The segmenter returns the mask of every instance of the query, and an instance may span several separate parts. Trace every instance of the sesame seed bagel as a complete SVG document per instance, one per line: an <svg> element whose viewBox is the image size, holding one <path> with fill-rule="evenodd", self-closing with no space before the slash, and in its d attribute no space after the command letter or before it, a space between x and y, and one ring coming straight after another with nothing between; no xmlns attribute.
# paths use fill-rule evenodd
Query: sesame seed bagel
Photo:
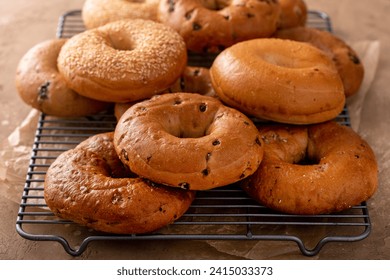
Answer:
<svg viewBox="0 0 390 280"><path fill-rule="evenodd" d="M175 29L184 38L188 49L194 52L204 52L215 53L238 42L255 38L271 36L276 29L280 11L279 3L275 0L162 0L159 5L158 14L159 20Z"/></svg>
<svg viewBox="0 0 390 280"><path fill-rule="evenodd" d="M166 187L149 182L137 177L126 169L119 159L113 146L113 132L95 135L82 142L76 147L61 154L51 165L46 174L44 186L44 197L49 208L58 216L100 231L120 234L143 233L154 231L171 223L183 215L190 205L195 197L194 192Z"/></svg>
<svg viewBox="0 0 390 280"><path fill-rule="evenodd" d="M335 118L343 109L345 102L345 96L342 82L335 66L331 59L322 51L306 43L272 38L250 40L239 43L223 51L216 57L210 70L212 85L219 98L225 103L249 115L262 119L285 123L300 124L318 123Z"/></svg>
<svg viewBox="0 0 390 280"><path fill-rule="evenodd" d="M327 53L331 59L332 59L336 66L340 76L343 82L345 94L348 97L356 94L360 87L364 77L364 67L355 51L346 43L341 39L329 32L308 27L298 27L280 30L274 34L274 37L309 43Z"/></svg>
<svg viewBox="0 0 390 280"><path fill-rule="evenodd" d="M116 21L126 19L142 19L157 20L157 9L159 0L85 0L82 10L82 17L84 24L87 29L90 29L105 25L105 24Z"/></svg>
<svg viewBox="0 0 390 280"><path fill-rule="evenodd" d="M25 103L38 110L46 114L61 117L79 117L97 113L108 108L110 104L92 99L80 95L68 87L64 79L57 69L57 59L61 49L67 39L52 39L41 42L29 49L21 59L17 67L15 81L17 90L21 98Z"/></svg>
<svg viewBox="0 0 390 280"><path fill-rule="evenodd" d="M114 102L127 102L145 99L163 91L176 81L183 71L187 63L187 53L184 41L175 31L165 25L148 20L136 19L134 20L125 20L113 22L98 28L85 31L69 39L62 49L58 59L58 67L67 82L68 86L85 96L99 100Z"/></svg>
<svg viewBox="0 0 390 280"><path fill-rule="evenodd" d="M264 158L259 168L254 174L243 181L242 186L245 191L256 200L268 207L278 211L294 214L322 214L342 211L369 199L376 191L378 183L378 168L374 153L366 141L365 141L349 127L331 121L319 124L306 126L271 125L258 127L265 146Z"/></svg>
<svg viewBox="0 0 390 280"><path fill-rule="evenodd" d="M256 127L251 120L237 110L225 106L217 99L192 93L173 93L156 96L149 100L135 104L122 115L115 129L114 140L115 148L120 158L125 165L129 166L130 170L140 176L162 184L194 190L204 190L226 185L236 182L252 174L258 167L262 158L262 144Z"/></svg>

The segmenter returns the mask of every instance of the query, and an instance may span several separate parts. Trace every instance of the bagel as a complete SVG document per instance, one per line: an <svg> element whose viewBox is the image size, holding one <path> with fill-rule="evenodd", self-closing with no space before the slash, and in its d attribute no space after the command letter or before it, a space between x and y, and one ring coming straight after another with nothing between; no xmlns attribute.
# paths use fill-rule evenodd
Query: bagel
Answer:
<svg viewBox="0 0 390 280"><path fill-rule="evenodd" d="M206 96L217 97L211 83L209 69L204 67L187 66L184 71L180 77L167 91L172 93L179 92L198 93Z"/></svg>
<svg viewBox="0 0 390 280"><path fill-rule="evenodd" d="M307 126L293 126L273 125L258 127L265 145L264 158L258 170L242 182L242 188L253 198L271 209L292 214L323 214L342 211L369 199L376 192L378 181L378 168L374 153L366 141L365 141L349 127L340 125L333 121Z"/></svg>
<svg viewBox="0 0 390 280"><path fill-rule="evenodd" d="M182 74L178 80L166 90L166 93L184 92L193 93L198 93L206 96L217 97L212 87L210 77L209 70L203 67L199 67L187 66ZM137 102L127 102L125 103L115 103L114 110L114 115L118 121L125 111Z"/></svg>
<svg viewBox="0 0 390 280"><path fill-rule="evenodd" d="M161 0L158 9L158 16L159 20L175 29L184 39L189 50L198 53L202 52L215 53L238 42L250 39L262 37L269 37L275 32L280 11L279 3L275 0L169 0Z"/></svg>
<svg viewBox="0 0 390 280"><path fill-rule="evenodd" d="M94 135L81 143L76 147L61 154L51 165L46 174L44 186L44 197L48 206L54 214L61 218L70 220L98 231L120 234L141 233L152 232L169 224L183 215L192 202L195 196L194 192L164 187L134 176L123 165L118 158L112 143L113 139L113 132Z"/></svg>
<svg viewBox="0 0 390 280"><path fill-rule="evenodd" d="M87 29L97 28L111 22L126 19L138 19L157 20L157 9L159 0L86 0L82 8L82 19L84 24Z"/></svg>
<svg viewBox="0 0 390 280"><path fill-rule="evenodd" d="M256 118L291 124L306 124L323 122L334 118L342 111L345 104L345 98L343 85L334 64L326 54L318 49L305 43L272 38L265 38L251 40L239 43L221 52L214 61L210 70L210 74L213 87L219 98L225 103L243 112Z"/></svg>
<svg viewBox="0 0 390 280"><path fill-rule="evenodd" d="M61 50L58 60L58 67L69 87L85 96L99 100L113 102L127 102L145 99L163 91L176 81L183 71L187 63L187 53L184 41L176 32L169 27L149 20L137 19L133 20L125 20L113 22L98 28L85 31L70 38Z"/></svg>
<svg viewBox="0 0 390 280"><path fill-rule="evenodd" d="M18 64L15 79L16 87L19 95L24 102L30 106L46 114L61 117L78 117L95 114L108 108L110 104L84 97L67 87L64 79L57 69L57 59L60 51L67 39L50 39L37 44L27 51Z"/></svg>
<svg viewBox="0 0 390 280"><path fill-rule="evenodd" d="M115 103L114 110L114 115L117 121L119 121L119 120L124 113L132 106L139 102L128 102L124 103Z"/></svg>
<svg viewBox="0 0 390 280"><path fill-rule="evenodd" d="M279 0L281 11L278 23L278 29L282 29L295 27L300 26L304 26L306 25L308 10L305 1L301 0Z"/></svg>
<svg viewBox="0 0 390 280"><path fill-rule="evenodd" d="M329 55L334 62L342 80L346 97L356 94L360 87L364 77L364 67L355 51L341 39L327 31L325 31L308 27L297 27L277 31L274 35L274 37L309 43L320 49Z"/></svg>
<svg viewBox="0 0 390 280"><path fill-rule="evenodd" d="M135 104L122 115L116 127L114 135L114 143L117 153L124 164L129 166L130 170L140 176L161 184L193 190L204 190L226 185L236 182L252 174L260 164L263 152L257 129L251 120L236 110L222 105L220 101L214 98L191 93L173 93L155 96L151 99Z"/></svg>

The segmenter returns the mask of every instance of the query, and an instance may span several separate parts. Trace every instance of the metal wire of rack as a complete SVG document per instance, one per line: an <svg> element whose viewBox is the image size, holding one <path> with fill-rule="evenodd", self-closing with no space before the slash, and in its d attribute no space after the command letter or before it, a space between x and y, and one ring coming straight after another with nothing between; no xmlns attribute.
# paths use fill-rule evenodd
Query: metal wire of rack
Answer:
<svg viewBox="0 0 390 280"><path fill-rule="evenodd" d="M111 112L82 118L72 119L63 119L41 114L38 125L16 223L16 230L24 238L36 241L52 241L59 242L67 253L73 256L81 255L92 241L124 240L122 241L141 240L240 240L289 241L295 242L304 256L316 256L327 242L350 242L362 240L370 234L371 224L367 206L365 202L340 213L321 215L288 215L272 211L249 198L239 187L233 185L206 191L198 192L197 197L189 209L178 221L156 232L145 234L117 235L98 232L57 217L48 209L43 196L43 186L46 170L59 154L75 146L82 141L95 134L114 130L117 121ZM68 38L84 30L80 11L69 11L60 18L57 33L57 37ZM333 30L328 16L322 12L310 11L308 24L313 27L328 30ZM345 110L336 118L339 123L350 126L349 113ZM205 58L195 57L195 65L199 59Z"/></svg>

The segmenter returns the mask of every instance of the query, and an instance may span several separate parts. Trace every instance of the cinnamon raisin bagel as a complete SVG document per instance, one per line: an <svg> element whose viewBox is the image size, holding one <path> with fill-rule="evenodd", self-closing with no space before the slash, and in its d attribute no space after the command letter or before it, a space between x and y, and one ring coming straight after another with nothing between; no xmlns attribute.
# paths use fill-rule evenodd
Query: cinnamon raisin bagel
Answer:
<svg viewBox="0 0 390 280"><path fill-rule="evenodd" d="M85 0L82 10L82 17L84 24L87 29L90 29L105 25L105 24L116 21L126 19L140 19L157 20L157 9L159 0Z"/></svg>
<svg viewBox="0 0 390 280"><path fill-rule="evenodd" d="M275 0L161 0L159 6L158 13L158 17L160 21L172 27L183 37L188 49L194 52L204 52L215 53L238 42L250 39L262 37L269 37L275 32L280 11L279 3Z"/></svg>
<svg viewBox="0 0 390 280"><path fill-rule="evenodd" d="M277 31L274 37L309 43L322 50L329 55L334 62L337 68L343 82L345 94L348 97L356 94L360 87L364 76L364 68L356 52L346 43L341 39L329 32L308 27L296 27Z"/></svg>
<svg viewBox="0 0 390 280"><path fill-rule="evenodd" d="M100 231L120 234L143 233L154 231L171 223L177 219L188 209L194 198L195 192L161 186L139 178L129 172L119 160L112 143L113 139L113 132L96 135L79 144L76 148L67 151L62 154L52 163L47 172L44 185L44 197L49 208L58 216Z"/></svg>
<svg viewBox="0 0 390 280"><path fill-rule="evenodd" d="M79 117L97 113L108 108L110 104L84 97L69 88L66 84L65 80L58 71L57 66L57 59L60 51L67 39L51 39L39 43L27 51L18 64L16 74L16 88L21 98L25 103L38 110L46 114L61 117Z"/></svg>
<svg viewBox="0 0 390 280"><path fill-rule="evenodd" d="M322 214L341 211L349 208L369 199L376 191L378 182L377 173L377 163L373 152L368 143L364 140L350 128L331 121L319 124L307 126L286 126L280 125L259 127L260 133L265 144L264 158L259 168L254 174L243 181L242 187L248 194L266 206L278 211L294 214Z"/></svg>
<svg viewBox="0 0 390 280"><path fill-rule="evenodd" d="M227 104L249 115L262 119L294 124L306 124L323 122L335 118L343 109L345 102L345 96L342 82L335 66L331 59L322 51L306 43L272 38L262 38L238 43L220 53L213 62L210 72L213 88L220 99Z"/></svg>
<svg viewBox="0 0 390 280"><path fill-rule="evenodd" d="M179 78L187 64L187 53L184 41L179 34L169 27L149 20L136 19L117 21L95 29L91 29L74 36L63 46L58 59L59 70L63 75L69 87L85 96L99 100L113 102L127 102L145 99L165 90Z"/></svg>
<svg viewBox="0 0 390 280"><path fill-rule="evenodd" d="M148 100L135 104L122 115L115 129L114 140L115 148L123 163L129 166L130 170L140 176L159 183L191 190L204 190L226 185L236 182L254 173L261 161L263 152L257 129L251 120L237 110L225 106L218 100L214 98L191 93L174 93L155 96Z"/></svg>

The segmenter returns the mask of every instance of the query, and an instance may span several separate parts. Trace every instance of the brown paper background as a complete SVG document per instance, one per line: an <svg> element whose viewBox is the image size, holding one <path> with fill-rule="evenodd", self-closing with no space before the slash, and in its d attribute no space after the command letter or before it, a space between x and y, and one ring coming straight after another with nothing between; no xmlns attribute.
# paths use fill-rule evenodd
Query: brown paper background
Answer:
<svg viewBox="0 0 390 280"><path fill-rule="evenodd" d="M335 34L347 41L358 53L366 69L365 79L358 94L348 100L352 126L360 135L368 141L376 153L379 165L379 190L368 203L373 228L369 237L362 241L351 243L328 243L314 259L390 259L389 206L390 158L389 123L390 91L387 84L390 80L390 55L386 51L390 46L390 20L386 18L390 11L390 2L386 0L367 1L363 0L306 0L309 8L327 12L331 18ZM20 102L13 83L15 69L20 57L33 45L45 39L54 37L58 18L64 11L82 8L83 0L61 0L43 1L14 0L0 3L0 159L0 243L0 259L71 259L59 244L52 242L36 242L23 239L15 232L15 223L39 113ZM307 259L299 253L297 245L291 242L247 241L156 241L138 242L93 242L79 259Z"/></svg>

